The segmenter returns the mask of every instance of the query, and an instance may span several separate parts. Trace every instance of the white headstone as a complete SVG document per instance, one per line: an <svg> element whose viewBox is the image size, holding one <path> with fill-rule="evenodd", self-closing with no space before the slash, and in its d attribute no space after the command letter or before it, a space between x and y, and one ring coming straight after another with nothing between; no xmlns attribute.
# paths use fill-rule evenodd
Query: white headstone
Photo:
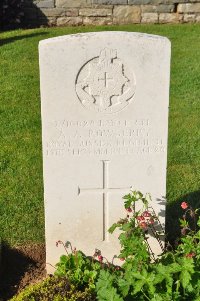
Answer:
<svg viewBox="0 0 200 301"><path fill-rule="evenodd" d="M81 250L88 255L93 255L96 247L110 260L119 250L118 234L109 235L107 229L121 217L125 216L122 197L129 192L131 187L144 193L148 192L152 195L154 208L159 214L164 224L165 206L167 150L168 112L170 65L170 43L168 39L163 37L138 33L116 32L101 32L78 34L58 37L41 41L39 46L40 62L42 113L43 151L47 258L48 263L55 264L65 250L56 247L56 240L70 241L74 247ZM52 272L51 266L47 266L48 272ZM153 249L157 253L156 246L152 244Z"/></svg>

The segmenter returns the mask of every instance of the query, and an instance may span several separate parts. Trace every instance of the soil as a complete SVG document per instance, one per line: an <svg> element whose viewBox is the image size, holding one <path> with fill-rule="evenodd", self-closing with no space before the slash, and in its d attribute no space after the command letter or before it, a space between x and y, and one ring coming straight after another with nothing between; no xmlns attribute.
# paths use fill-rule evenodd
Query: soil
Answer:
<svg viewBox="0 0 200 301"><path fill-rule="evenodd" d="M3 245L2 251L0 271L1 272L0 283L0 301L5 301L9 300L23 289L28 285L32 283L35 283L45 278L46 274L45 267L45 244L30 244L11 248L7 245Z"/></svg>

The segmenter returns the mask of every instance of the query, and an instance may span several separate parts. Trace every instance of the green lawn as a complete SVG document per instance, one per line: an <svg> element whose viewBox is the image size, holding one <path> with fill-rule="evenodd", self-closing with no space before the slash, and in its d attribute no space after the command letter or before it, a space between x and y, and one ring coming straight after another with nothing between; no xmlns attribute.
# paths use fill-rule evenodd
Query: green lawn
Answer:
<svg viewBox="0 0 200 301"><path fill-rule="evenodd" d="M173 221L174 215L178 213L173 204L182 200L190 200L200 205L200 66L200 25L138 25L94 27L60 28L22 30L0 33L0 133L1 137L0 158L0 236L12 245L27 242L44 242L43 182L42 175L41 129L38 57L38 41L55 36L80 32L110 30L138 31L166 36L172 41L172 53L171 76L169 134L167 187L168 209L168 223Z"/></svg>

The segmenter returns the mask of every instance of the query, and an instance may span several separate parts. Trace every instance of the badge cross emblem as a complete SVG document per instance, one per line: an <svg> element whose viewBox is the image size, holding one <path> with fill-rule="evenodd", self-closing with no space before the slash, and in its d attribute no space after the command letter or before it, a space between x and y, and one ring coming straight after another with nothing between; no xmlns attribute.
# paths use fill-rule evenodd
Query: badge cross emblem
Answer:
<svg viewBox="0 0 200 301"><path fill-rule="evenodd" d="M82 104L86 107L94 110L98 112L104 112L111 113L119 111L129 104L135 92L135 82L134 75L129 72L122 62L117 56L117 51L112 49L104 48L100 53L99 57L93 59L86 63L81 69L78 74L76 81L76 92Z"/></svg>

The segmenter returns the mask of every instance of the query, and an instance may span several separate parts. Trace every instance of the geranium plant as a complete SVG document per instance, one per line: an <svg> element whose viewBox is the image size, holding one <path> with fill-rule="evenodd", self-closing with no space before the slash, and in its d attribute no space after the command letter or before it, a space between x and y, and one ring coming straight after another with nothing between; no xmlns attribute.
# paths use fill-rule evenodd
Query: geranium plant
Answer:
<svg viewBox="0 0 200 301"><path fill-rule="evenodd" d="M121 219L110 228L108 232L113 233L117 227L120 231L119 239L121 246L121 250L119 255L114 257L118 257L122 262L122 266L114 265L114 260L110 264L99 250L95 251L93 258L88 258L81 252L72 249L70 254L61 257L60 261L57 265L56 275L65 275L75 284L89 287L91 291L96 292L97 300L102 301L108 301L149 300L153 301L192 300L200 301L200 232L199 228L200 224L200 220L198 216L198 210L194 210L187 202L182 202L181 206L183 211L183 216L180 220L181 230L181 236L177 248L169 250L168 245L164 246L162 238L164 233L158 217L150 204L151 199L149 194L144 195L138 191L131 191L128 195L124 196L124 205L126 212L126 217ZM160 244L161 255L157 257L154 254L148 241L151 234ZM65 246L69 247L69 243Z"/></svg>

